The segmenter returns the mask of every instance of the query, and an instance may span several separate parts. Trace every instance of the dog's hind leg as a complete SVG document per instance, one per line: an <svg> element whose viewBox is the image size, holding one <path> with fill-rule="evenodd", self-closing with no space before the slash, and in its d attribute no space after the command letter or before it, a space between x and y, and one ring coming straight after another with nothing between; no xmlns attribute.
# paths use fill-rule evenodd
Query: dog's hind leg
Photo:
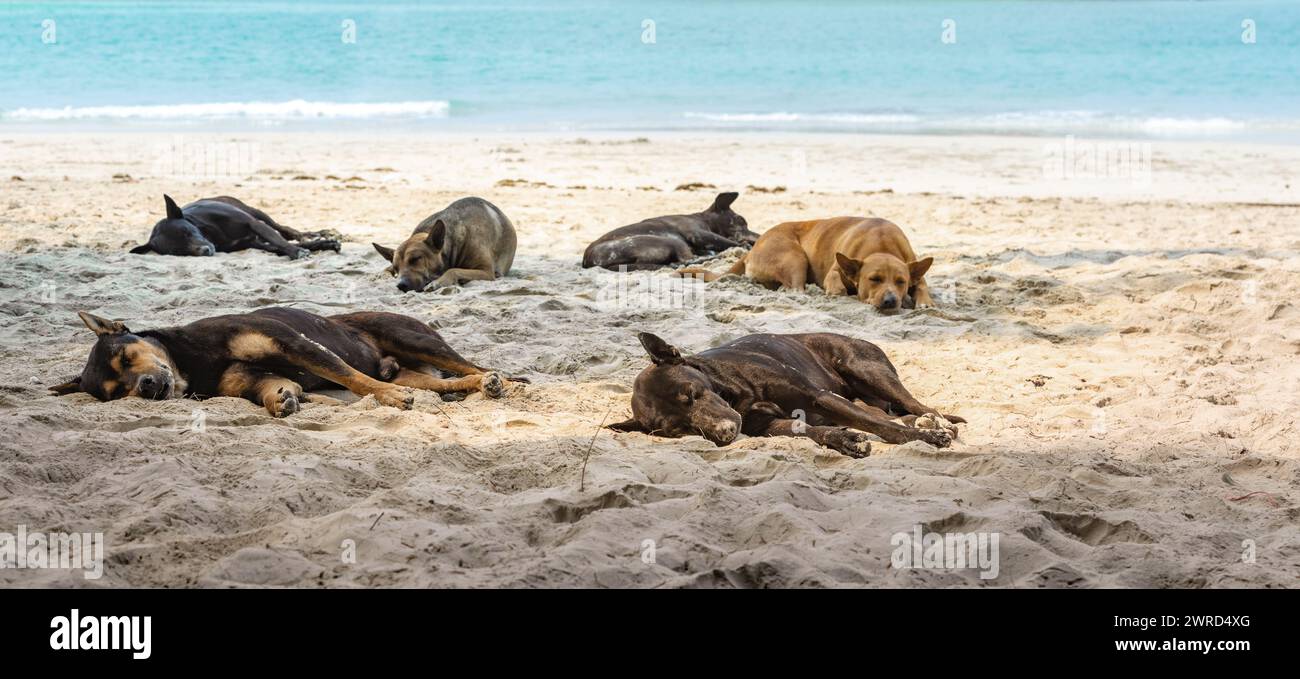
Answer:
<svg viewBox="0 0 1300 679"><path fill-rule="evenodd" d="M404 380L435 386L422 386L414 383L404 384L400 372L394 384L438 391L463 391L477 388L490 397L499 397L504 390L504 379L496 373L477 366L460 355L447 344L438 333L416 319L401 315L381 312L363 312L336 316L332 318L368 334L386 357L391 357L411 372ZM470 386L447 386L448 380L428 382L437 378L419 371L426 366L465 377L476 378L459 384Z"/></svg>
<svg viewBox="0 0 1300 679"><path fill-rule="evenodd" d="M354 368L332 351L277 321L263 320L256 325L235 335L228 340L227 348L231 356L238 361L250 363L285 362L339 385L360 396L373 395L380 404L409 410L414 400L414 393L399 386L380 381Z"/></svg>
<svg viewBox="0 0 1300 679"><path fill-rule="evenodd" d="M497 373L490 372L446 379L437 377L417 370L402 368L392 382L400 386L433 391L440 393L455 392L464 392L479 390L490 398L498 398L504 394L506 383Z"/></svg>
<svg viewBox="0 0 1300 679"><path fill-rule="evenodd" d="M301 386L292 380L277 374L256 369L245 363L237 362L228 367L221 377L218 384L218 395L243 398L263 406L273 417L285 417L300 410L300 402L305 400Z"/></svg>

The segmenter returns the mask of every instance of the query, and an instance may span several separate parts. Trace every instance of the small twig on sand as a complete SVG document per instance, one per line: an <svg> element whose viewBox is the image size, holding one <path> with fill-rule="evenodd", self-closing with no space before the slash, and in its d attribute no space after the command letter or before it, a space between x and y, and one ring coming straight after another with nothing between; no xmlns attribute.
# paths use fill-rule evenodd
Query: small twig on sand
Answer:
<svg viewBox="0 0 1300 679"><path fill-rule="evenodd" d="M1238 497L1231 497L1227 498L1229 501L1236 502L1245 500L1254 496L1259 496L1263 498L1272 506L1276 507L1280 506L1280 502L1270 493L1263 491L1254 491Z"/></svg>
<svg viewBox="0 0 1300 679"><path fill-rule="evenodd" d="M382 519L386 512L382 512L376 518L368 530L373 530L377 523Z"/></svg>
<svg viewBox="0 0 1300 679"><path fill-rule="evenodd" d="M585 472L590 454L594 446L594 444L609 415L612 411L613 407L611 406L602 419L591 440L585 454L580 479L580 492L585 491Z"/></svg>

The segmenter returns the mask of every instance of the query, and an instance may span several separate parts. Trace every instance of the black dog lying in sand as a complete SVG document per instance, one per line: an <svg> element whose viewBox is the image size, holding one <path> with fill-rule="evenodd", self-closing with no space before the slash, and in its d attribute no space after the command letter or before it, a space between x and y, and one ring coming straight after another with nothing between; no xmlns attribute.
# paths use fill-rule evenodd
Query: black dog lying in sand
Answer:
<svg viewBox="0 0 1300 679"><path fill-rule="evenodd" d="M132 333L123 323L79 312L83 321L98 337L80 377L49 389L59 395L81 391L106 401L133 395L151 400L187 396L240 396L265 407L274 416L283 417L298 411L306 390L341 387L359 395L374 395L381 404L408 410L414 401L410 388L446 392L480 391L493 398L503 395L507 382L498 374L473 365L448 346L437 333L415 318L391 313L363 312L324 317L293 308L265 308L252 313L212 317L181 326ZM462 376L449 379L438 377L438 369Z"/></svg>
<svg viewBox="0 0 1300 679"><path fill-rule="evenodd" d="M933 417L937 410L920 403L906 390L884 352L872 343L834 334L754 334L689 357L654 334L641 333L637 336L655 364L641 372L635 380L632 404L633 419L608 426L616 431L637 431L674 438L698 433L718 446L730 444L740 432L750 436L807 436L821 445L852 457L867 457L871 444L863 432L870 432L893 444L919 440L944 448L951 443L953 434L945 428L917 428L892 421L900 415ZM966 422L958 416L943 415L951 423Z"/></svg>
<svg viewBox="0 0 1300 679"><path fill-rule="evenodd" d="M135 254L154 252L166 255L195 256L211 256L218 252L232 252L251 248L269 251L293 259L304 257L314 250L340 250L339 234L331 232L300 232L277 223L265 213L229 196L223 196L195 201L180 209L170 197L165 195L166 218L155 224L147 243L129 250Z"/></svg>
<svg viewBox="0 0 1300 679"><path fill-rule="evenodd" d="M584 254L583 268L600 267L616 271L623 266L630 270L655 269L666 265L688 261L697 256L717 253L733 247L750 247L757 241L758 235L748 230L746 221L729 207L740 195L735 192L719 193L714 202L707 210L695 214L657 217L610 231L589 245Z"/></svg>

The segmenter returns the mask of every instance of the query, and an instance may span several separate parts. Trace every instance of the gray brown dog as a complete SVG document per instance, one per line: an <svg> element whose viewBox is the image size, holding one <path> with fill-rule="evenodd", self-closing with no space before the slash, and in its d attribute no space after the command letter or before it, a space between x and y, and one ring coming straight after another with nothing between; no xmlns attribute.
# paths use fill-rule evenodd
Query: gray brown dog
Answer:
<svg viewBox="0 0 1300 679"><path fill-rule="evenodd" d="M396 277L398 289L404 292L424 290L456 285L473 280L493 280L508 273L513 263L517 242L514 226L502 211L490 202L475 196L458 200L422 221L409 238L395 249L372 243L377 252L391 263L387 271Z"/></svg>
<svg viewBox="0 0 1300 679"><path fill-rule="evenodd" d="M709 209L693 214L656 217L610 231L589 245L584 254L583 268L600 267L616 271L625 266L627 270L645 270L688 261L697 256L711 254L735 247L748 247L758 240L758 234L749 231L743 217L731 210L731 206L738 197L736 192L719 193Z"/></svg>
<svg viewBox="0 0 1300 679"><path fill-rule="evenodd" d="M920 440L942 448L951 444L953 434L942 428L919 428L893 421L903 415L906 422L939 411L916 400L902 384L895 369L881 349L872 343L831 333L750 335L689 357L654 334L641 333L637 336L653 362L635 378L631 419L608 426L616 431L637 431L674 438L697 433L720 447L731 443L740 432L752 436L807 436L821 445L852 457L865 457L871 450L866 431L892 444ZM951 423L965 422L959 416L943 415Z"/></svg>

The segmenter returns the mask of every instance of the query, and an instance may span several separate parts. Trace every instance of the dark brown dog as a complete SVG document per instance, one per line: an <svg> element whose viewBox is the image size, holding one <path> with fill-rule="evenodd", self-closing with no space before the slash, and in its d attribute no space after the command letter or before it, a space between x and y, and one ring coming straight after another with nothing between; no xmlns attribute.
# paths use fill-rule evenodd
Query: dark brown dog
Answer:
<svg viewBox="0 0 1300 679"><path fill-rule="evenodd" d="M639 333L639 339L654 363L635 379L632 403L633 419L608 426L616 431L637 431L674 438L697 433L720 447L731 443L741 431L749 436L806 436L824 446L852 457L866 457L871 445L864 432L870 432L893 444L919 440L944 448L952 443L952 433L945 429L920 429L892 421L904 414L910 418L939 412L917 401L902 384L893 365L875 344L835 334L753 334L687 358L655 334ZM952 423L965 422L961 417L943 415Z"/></svg>
<svg viewBox="0 0 1300 679"><path fill-rule="evenodd" d="M362 312L326 317L291 308L268 308L245 314L210 317L183 326L133 332L122 323L79 312L81 319L98 337L81 375L50 390L61 395L81 391L105 401L130 396L152 399L217 396L241 397L263 406L274 416L283 417L298 411L306 390L341 387L361 396L372 395L382 404L403 409L411 408L414 395L410 388L446 392L466 392L478 389L491 398L502 396L507 382L498 374L473 365L448 346L438 334L417 319L392 313ZM462 376L445 380L436 374L439 369Z"/></svg>
<svg viewBox="0 0 1300 679"><path fill-rule="evenodd" d="M731 206L738 197L736 192L719 193L713 204L701 213L656 217L610 231L589 245L584 254L582 267L586 268L599 267L614 270L624 267L628 270L655 269L666 265L688 261L696 256L720 252L733 247L750 247L758 238L758 234L749 231L743 217L731 210Z"/></svg>

